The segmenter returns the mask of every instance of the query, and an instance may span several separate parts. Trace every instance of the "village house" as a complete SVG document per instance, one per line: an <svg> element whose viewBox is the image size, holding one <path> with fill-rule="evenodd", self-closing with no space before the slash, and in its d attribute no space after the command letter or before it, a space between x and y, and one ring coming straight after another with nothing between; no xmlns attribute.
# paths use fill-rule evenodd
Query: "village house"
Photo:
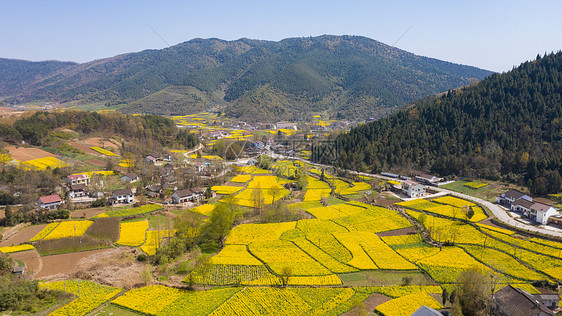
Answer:
<svg viewBox="0 0 562 316"><path fill-rule="evenodd" d="M160 185L151 185L144 188L146 189L145 193L147 197L154 198L155 198L159 197L162 192L162 186Z"/></svg>
<svg viewBox="0 0 562 316"><path fill-rule="evenodd" d="M131 189L124 189L120 190L117 190L113 192L113 196L110 202L113 204L129 204L134 203L134 195Z"/></svg>
<svg viewBox="0 0 562 316"><path fill-rule="evenodd" d="M425 185L416 182L411 180L405 180L401 186L402 193L409 197L410 198L422 198L426 196L426 189Z"/></svg>
<svg viewBox="0 0 562 316"><path fill-rule="evenodd" d="M548 222L550 217L556 215L558 215L558 212L554 207L540 203L533 203L535 204L531 205L530 212L528 212L526 216L542 224L542 225L546 225Z"/></svg>
<svg viewBox="0 0 562 316"><path fill-rule="evenodd" d="M496 197L496 202L509 208L513 211L520 212L525 216L543 225L548 224L550 218L559 214L557 210L553 206L538 202L533 200L533 198L517 190L510 190Z"/></svg>
<svg viewBox="0 0 562 316"><path fill-rule="evenodd" d="M516 200L523 199L532 202L533 199L529 196L517 190L511 189L506 192L501 194L501 195L496 197L496 203L497 203L506 207L511 208L511 204L515 202Z"/></svg>
<svg viewBox="0 0 562 316"><path fill-rule="evenodd" d="M155 164L155 163L164 161L166 158L166 161L171 161L171 157L169 155L163 156L159 154L155 153L152 153L147 156L146 157L146 162Z"/></svg>
<svg viewBox="0 0 562 316"><path fill-rule="evenodd" d="M411 316L442 316L444 315L440 312L432 308L426 306L422 306L414 312Z"/></svg>
<svg viewBox="0 0 562 316"><path fill-rule="evenodd" d="M258 123L257 126L259 129L264 130L275 129L275 125L271 123Z"/></svg>
<svg viewBox="0 0 562 316"><path fill-rule="evenodd" d="M415 175L415 180L419 182L431 185L437 184L437 183L442 181L444 179L432 175L424 174L420 174L416 176Z"/></svg>
<svg viewBox="0 0 562 316"><path fill-rule="evenodd" d="M90 183L91 179L91 177L86 174L76 174L74 175L70 175L66 177L66 181L69 185L82 184L88 185Z"/></svg>
<svg viewBox="0 0 562 316"><path fill-rule="evenodd" d="M278 122L275 125L275 129L288 129L297 130L297 125L296 123Z"/></svg>
<svg viewBox="0 0 562 316"><path fill-rule="evenodd" d="M541 295L533 295L521 289L515 288L509 285L493 294L492 309L493 315L504 316L527 316L531 315L542 316L550 316L556 314L549 308L556 308L558 304L552 305L552 300L548 300L549 296L545 296L545 302L551 304L548 307L543 303Z"/></svg>
<svg viewBox="0 0 562 316"><path fill-rule="evenodd" d="M37 203L38 207L44 210L51 210L56 209L62 204L62 200L59 195L55 194L54 195L44 196L40 197L37 201Z"/></svg>
<svg viewBox="0 0 562 316"><path fill-rule="evenodd" d="M138 181L139 179L138 175L134 173L129 173L122 176L121 179L122 182L131 183Z"/></svg>
<svg viewBox="0 0 562 316"><path fill-rule="evenodd" d="M75 184L70 186L69 191L69 197L71 198L82 197L87 195L87 188L85 184L81 183L82 184Z"/></svg>
<svg viewBox="0 0 562 316"><path fill-rule="evenodd" d="M172 196L173 202L176 204L180 204L188 202L194 202L202 199L202 194L200 189L186 189L182 190L179 190L173 193Z"/></svg>

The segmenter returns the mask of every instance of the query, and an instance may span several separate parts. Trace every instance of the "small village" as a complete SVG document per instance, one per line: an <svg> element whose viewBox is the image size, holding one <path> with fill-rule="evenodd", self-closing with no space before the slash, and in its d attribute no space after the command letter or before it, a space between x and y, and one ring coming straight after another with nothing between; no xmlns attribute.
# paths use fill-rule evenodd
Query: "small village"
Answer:
<svg viewBox="0 0 562 316"><path fill-rule="evenodd" d="M149 305L153 297L175 293L185 299L198 292L233 297L234 290L278 293L297 290L303 285L315 287L319 294L335 301L330 314L362 309L351 298L373 299L373 309L386 313L397 308L419 313L445 311L452 306L455 276L466 269L477 267L494 275L498 279L492 305L496 311L524 310L551 315L559 311L558 280L562 280L562 221L559 196L534 197L517 187L474 179L444 178L418 171L368 174L316 164L308 160L315 146L333 132L344 133L346 126L314 119L313 127L302 123L246 124L242 122L219 124L216 112L172 118L178 127L197 137L198 143L192 148L162 148L148 152L122 152L127 145L123 139L106 135L80 137L68 130L54 132L76 151L58 155L27 144L9 147L3 158L3 173L34 172L51 176L44 195L28 195L25 182L2 187L4 194L28 203L11 205L10 212L0 212L0 219L15 225L3 229L0 250L18 262L11 272L23 278L40 280L46 289L73 286L77 300L60 308L70 311L84 309L95 315L114 314L121 315L182 313L175 299L155 309ZM214 216L218 210L235 215L231 220L232 230L216 232L223 218ZM96 299L110 304L93 303L90 308L81 290L112 292ZM178 246L179 235L193 241L191 246ZM233 301L205 307L228 310ZM203 239L208 230L220 234L207 241ZM370 276L358 283L357 274ZM322 294L327 287L338 293ZM22 219L23 210L34 216Z"/></svg>

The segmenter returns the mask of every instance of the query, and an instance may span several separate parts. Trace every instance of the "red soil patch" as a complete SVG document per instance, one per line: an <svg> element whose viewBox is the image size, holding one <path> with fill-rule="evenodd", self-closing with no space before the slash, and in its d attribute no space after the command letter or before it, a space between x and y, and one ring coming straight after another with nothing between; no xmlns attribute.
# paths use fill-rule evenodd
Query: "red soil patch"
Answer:
<svg viewBox="0 0 562 316"><path fill-rule="evenodd" d="M392 299L384 295L376 293L375 293L371 295L363 302L365 308L364 312L365 311L369 312L375 310L376 306L377 306L390 300ZM341 314L342 316L361 315L361 310L359 306L354 308L353 308L345 313Z"/></svg>
<svg viewBox="0 0 562 316"><path fill-rule="evenodd" d="M39 254L36 250L28 250L30 251L25 251L8 254L13 259L20 260L24 262L27 270L26 274L34 275L40 270L42 265L41 258Z"/></svg>
<svg viewBox="0 0 562 316"><path fill-rule="evenodd" d="M417 232L415 228L413 227L408 227L406 228L400 229L384 232L379 233L375 234L379 237L388 236L395 236L412 234L416 234Z"/></svg>
<svg viewBox="0 0 562 316"><path fill-rule="evenodd" d="M42 257L43 267L36 276L37 278L41 278L45 279L50 278L55 278L58 276L63 277L74 273L78 264L82 259L87 257L93 254L97 254L103 252L111 251L112 247L108 249L103 249L80 252L71 253L47 256Z"/></svg>
<svg viewBox="0 0 562 316"><path fill-rule="evenodd" d="M96 166L104 167L106 166L106 162L105 162L101 160L95 159L91 159L93 160L87 160L84 162L89 163Z"/></svg>
<svg viewBox="0 0 562 316"><path fill-rule="evenodd" d="M96 208L80 209L76 210L71 213L71 217L74 218L85 218L89 219L100 214L105 212L107 209L100 207L101 208Z"/></svg>
<svg viewBox="0 0 562 316"><path fill-rule="evenodd" d="M104 138L96 137L92 137L94 138L90 138L83 140L84 143L90 145L90 147L103 147L117 149L120 147L118 145L114 143L116 141L112 140L108 141L103 139Z"/></svg>
<svg viewBox="0 0 562 316"><path fill-rule="evenodd" d="M89 148L92 146L87 146L78 142L72 141L67 143L69 144L69 145L74 147L86 153L86 154L99 155L99 153Z"/></svg>
<svg viewBox="0 0 562 316"><path fill-rule="evenodd" d="M111 248L106 252L95 254L82 259L77 266L74 278L89 280L102 284L129 289L141 282L139 277L146 268L146 263L139 262L135 259L140 252L136 249L132 249L127 247Z"/></svg>
<svg viewBox="0 0 562 316"><path fill-rule="evenodd" d="M506 229L505 227L499 226L495 224L492 222L492 218L487 218L489 219L484 220L478 223L481 224L485 224L485 225L494 227L499 228Z"/></svg>
<svg viewBox="0 0 562 316"><path fill-rule="evenodd" d="M28 227L15 234L9 238L0 242L0 247L16 245L29 241L31 238L38 234L41 230L47 226L47 224L42 224L44 225L37 225Z"/></svg>
<svg viewBox="0 0 562 316"><path fill-rule="evenodd" d="M26 161L40 158L49 157L55 157L52 153L36 148L29 148L21 147L17 148L14 146L7 146L6 149L9 150L12 158L19 161Z"/></svg>

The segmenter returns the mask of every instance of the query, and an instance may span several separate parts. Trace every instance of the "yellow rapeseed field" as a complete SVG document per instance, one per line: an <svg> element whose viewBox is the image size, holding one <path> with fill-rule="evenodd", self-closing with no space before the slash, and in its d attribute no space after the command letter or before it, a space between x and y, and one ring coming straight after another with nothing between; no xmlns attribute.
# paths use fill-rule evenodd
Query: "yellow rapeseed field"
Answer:
<svg viewBox="0 0 562 316"><path fill-rule="evenodd" d="M93 223L92 221L85 220L87 221L65 221L58 223L51 223L29 241L42 240L40 239L46 240L57 239L71 237L82 236Z"/></svg>
<svg viewBox="0 0 562 316"><path fill-rule="evenodd" d="M341 244L349 250L352 254L352 258L347 264L362 270L372 270L379 269L362 247L359 242L357 242L358 237L355 233L349 232L339 232L333 234Z"/></svg>
<svg viewBox="0 0 562 316"><path fill-rule="evenodd" d="M292 270L292 275L299 276L328 275L332 274L331 272L291 242L282 240L275 240L271 241L257 241L250 244L248 248L251 254L257 257L263 262L275 273L279 275L283 274L283 269L288 268Z"/></svg>
<svg viewBox="0 0 562 316"><path fill-rule="evenodd" d="M103 148L97 147L89 147L93 150L104 155L109 156L120 156L110 151Z"/></svg>
<svg viewBox="0 0 562 316"><path fill-rule="evenodd" d="M163 230L154 230L146 231L146 239L145 243L141 246L141 250L142 250L149 255L155 255L160 245L164 238L168 238L173 236L176 230Z"/></svg>
<svg viewBox="0 0 562 316"><path fill-rule="evenodd" d="M120 233L119 240L115 243L122 245L135 247L140 246L145 242L146 231L149 227L148 220L141 220L143 221L125 222L120 222Z"/></svg>
<svg viewBox="0 0 562 316"><path fill-rule="evenodd" d="M226 186L222 185L224 186L212 186L212 188L210 188L218 194L229 195L237 192L243 189L243 187L231 186Z"/></svg>
<svg viewBox="0 0 562 316"><path fill-rule="evenodd" d="M101 285L90 281L76 280L68 280L64 281L58 281L46 283L40 283L40 289L49 289L69 292L77 296L73 301L49 314L55 316L63 316L70 315L77 316L86 315L122 291L122 289Z"/></svg>
<svg viewBox="0 0 562 316"><path fill-rule="evenodd" d="M211 258L209 262L211 264L238 265L264 265L248 252L246 245L226 245L219 253Z"/></svg>
<svg viewBox="0 0 562 316"><path fill-rule="evenodd" d="M422 306L426 306L436 309L444 307L437 301L425 292L418 292L409 295L394 299L379 305L376 307L376 311L380 312L385 316L397 316L410 315Z"/></svg>
<svg viewBox="0 0 562 316"><path fill-rule="evenodd" d="M40 158L26 161L21 163L21 167L25 169L32 169L45 170L48 168L52 169L59 168L69 167L71 165L67 163L54 157L43 157L45 158Z"/></svg>
<svg viewBox="0 0 562 316"><path fill-rule="evenodd" d="M285 222L283 223L250 224L239 225L233 228L226 239L226 244L232 244L247 245L255 241L278 240L283 232L295 228L297 222Z"/></svg>
<svg viewBox="0 0 562 316"><path fill-rule="evenodd" d="M25 251L32 250L35 248L31 245L27 244L24 244L15 246L0 247L0 253L11 253Z"/></svg>
<svg viewBox="0 0 562 316"><path fill-rule="evenodd" d="M179 289L157 285L151 285L144 287L131 290L112 301L112 303L148 315L155 315L184 294L186 292Z"/></svg>
<svg viewBox="0 0 562 316"><path fill-rule="evenodd" d="M205 205L201 205L194 208L189 209L189 211L201 214L206 216L210 216L212 212L216 207L216 205L210 204L203 204Z"/></svg>

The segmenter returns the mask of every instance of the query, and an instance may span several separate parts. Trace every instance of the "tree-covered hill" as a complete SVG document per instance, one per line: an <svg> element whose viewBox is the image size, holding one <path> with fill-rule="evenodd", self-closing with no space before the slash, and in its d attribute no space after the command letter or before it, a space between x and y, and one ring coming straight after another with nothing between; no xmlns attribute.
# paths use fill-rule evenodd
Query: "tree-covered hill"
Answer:
<svg viewBox="0 0 562 316"><path fill-rule="evenodd" d="M345 168L378 171L398 167L409 166L434 172L443 175L458 175L479 176L492 179L504 179L529 185L534 193L559 192L562 188L562 70L562 52L527 62L507 73L493 75L476 85L450 92L440 97L420 101L388 117L359 127L337 138L340 147L338 159L333 164Z"/></svg>
<svg viewBox="0 0 562 316"><path fill-rule="evenodd" d="M40 81L65 68L77 64L70 62L49 61L37 62L9 59L4 59L0 58L0 96L10 95L17 91L22 91L24 86L30 86L35 82Z"/></svg>
<svg viewBox="0 0 562 316"><path fill-rule="evenodd" d="M196 39L161 50L148 50L80 64L66 64L62 67L51 67L48 73L43 70L40 75L20 77L18 69L2 67L7 61L0 62L0 71L12 79L10 85L1 84L0 96L5 98L7 103L41 100L62 102L75 100L129 104L122 110L127 113L184 114L220 106L230 116L253 120L274 120L299 117L306 113L327 111L334 116L357 118L384 115L403 106L416 99L469 84L471 79L482 79L492 72L415 55L365 37L325 35L307 38L290 38L278 42L243 39L232 41L213 39Z"/></svg>

